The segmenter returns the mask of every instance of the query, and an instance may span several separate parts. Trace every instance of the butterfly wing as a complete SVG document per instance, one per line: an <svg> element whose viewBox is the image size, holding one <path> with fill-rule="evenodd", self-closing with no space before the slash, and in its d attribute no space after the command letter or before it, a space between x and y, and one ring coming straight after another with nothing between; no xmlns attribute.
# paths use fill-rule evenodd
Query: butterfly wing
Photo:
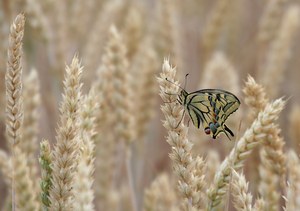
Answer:
<svg viewBox="0 0 300 211"><path fill-rule="evenodd" d="M224 124L228 117L239 108L240 102L236 96L231 93L224 90L216 89L204 89L191 93L187 96L186 103L186 107L194 125L199 129L202 123L206 133L210 133L214 139L223 131L229 138L228 133L233 136L232 131Z"/></svg>
<svg viewBox="0 0 300 211"><path fill-rule="evenodd" d="M197 94L193 95L189 95L187 98L187 104L186 106L190 117L195 127L200 128L200 125L203 124L208 124L211 115L211 111L210 111L206 95L202 94Z"/></svg>

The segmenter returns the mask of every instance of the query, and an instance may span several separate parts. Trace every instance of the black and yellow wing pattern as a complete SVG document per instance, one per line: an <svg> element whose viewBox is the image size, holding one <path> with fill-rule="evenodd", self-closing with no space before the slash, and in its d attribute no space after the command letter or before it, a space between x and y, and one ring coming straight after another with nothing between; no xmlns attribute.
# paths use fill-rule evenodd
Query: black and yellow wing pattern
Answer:
<svg viewBox="0 0 300 211"><path fill-rule="evenodd" d="M240 102L238 98L233 94L227 91L219 89L205 89L197 91L188 94L185 90L182 90L179 96L178 100L185 108L185 110L189 115L195 127L200 128L201 123L203 125L205 133L210 135L214 140L222 131L230 139L229 135L234 136L233 132L226 126L225 122L229 116L239 108Z"/></svg>

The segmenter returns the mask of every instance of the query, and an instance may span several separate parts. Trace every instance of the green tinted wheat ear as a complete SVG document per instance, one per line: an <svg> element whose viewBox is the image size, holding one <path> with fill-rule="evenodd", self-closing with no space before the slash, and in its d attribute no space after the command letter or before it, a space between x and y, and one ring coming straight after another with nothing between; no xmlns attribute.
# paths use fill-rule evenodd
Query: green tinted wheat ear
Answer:
<svg viewBox="0 0 300 211"><path fill-rule="evenodd" d="M274 121L278 119L278 115L284 107L285 103L282 99L278 99L273 102L268 104L263 111L260 112L256 120L252 124L245 132L238 142L236 146L222 163L216 174L214 179L214 183L207 192L209 200L207 210L213 210L216 206L220 204L224 195L228 189L228 186L231 172L231 168L237 171L243 167L243 163L246 158L251 154L253 148L258 145L264 142L270 131L274 126Z"/></svg>
<svg viewBox="0 0 300 211"><path fill-rule="evenodd" d="M51 210L62 210L64 211L73 210L74 196L74 185L78 161L79 150L78 141L80 128L79 127L79 110L81 103L81 82L80 82L82 70L80 63L77 57L75 56L72 61L71 65L66 67L66 73L64 83L64 91L62 103L60 109L60 122L57 131L57 142L53 151L53 159L52 168L53 172L52 177L52 181L53 185L50 191Z"/></svg>
<svg viewBox="0 0 300 211"><path fill-rule="evenodd" d="M51 187L52 187L52 180L51 182L52 176L52 170L51 166L52 162L52 158L51 149L48 140L43 140L40 144L40 154L39 161L41 169L41 180L40 184L41 192L41 206L43 211L48 211L50 206L49 192Z"/></svg>
<svg viewBox="0 0 300 211"><path fill-rule="evenodd" d="M176 69L171 67L168 60L165 60L162 69L161 73L157 80L158 80L160 87L160 95L165 104L161 108L165 116L164 126L168 131L167 141L172 148L172 151L170 157L173 162L174 173L178 176L178 187L179 191L186 201L189 207L200 208L202 201L202 196L201 194L204 188L204 174L203 170L204 164L203 159L200 157L193 158L191 152L193 144L187 138L188 129L182 122L178 125L181 120L183 112L182 106L176 103L177 97L176 93L179 91L179 83L175 79L176 73Z"/></svg>

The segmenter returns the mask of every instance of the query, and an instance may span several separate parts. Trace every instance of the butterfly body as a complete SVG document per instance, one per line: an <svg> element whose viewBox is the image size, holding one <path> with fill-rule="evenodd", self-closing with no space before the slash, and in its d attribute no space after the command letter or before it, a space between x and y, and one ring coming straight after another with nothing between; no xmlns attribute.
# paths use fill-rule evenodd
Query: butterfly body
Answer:
<svg viewBox="0 0 300 211"><path fill-rule="evenodd" d="M200 90L190 93L187 92L183 89L178 97L178 102L183 105L186 112L187 112L195 127L200 128L201 123L203 125L205 133L209 135L214 139L221 133L225 133L230 140L229 135L234 136L233 132L225 125L225 122L229 116L239 108L240 102L236 96L229 92L224 90L218 89L206 89Z"/></svg>

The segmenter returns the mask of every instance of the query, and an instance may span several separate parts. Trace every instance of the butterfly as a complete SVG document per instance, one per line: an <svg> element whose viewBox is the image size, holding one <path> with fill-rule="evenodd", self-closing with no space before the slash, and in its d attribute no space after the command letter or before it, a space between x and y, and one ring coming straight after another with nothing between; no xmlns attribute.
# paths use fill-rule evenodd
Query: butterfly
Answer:
<svg viewBox="0 0 300 211"><path fill-rule="evenodd" d="M181 91L178 97L177 101L184 107L184 112L187 112L192 122L195 127L200 128L201 124L202 124L204 128L204 132L209 135L214 139L216 139L220 133L224 133L230 140L230 136L234 136L233 132L227 127L225 123L228 117L238 109L240 105L239 99L233 94L227 91L220 89L204 89L189 93L184 89L180 87Z"/></svg>

